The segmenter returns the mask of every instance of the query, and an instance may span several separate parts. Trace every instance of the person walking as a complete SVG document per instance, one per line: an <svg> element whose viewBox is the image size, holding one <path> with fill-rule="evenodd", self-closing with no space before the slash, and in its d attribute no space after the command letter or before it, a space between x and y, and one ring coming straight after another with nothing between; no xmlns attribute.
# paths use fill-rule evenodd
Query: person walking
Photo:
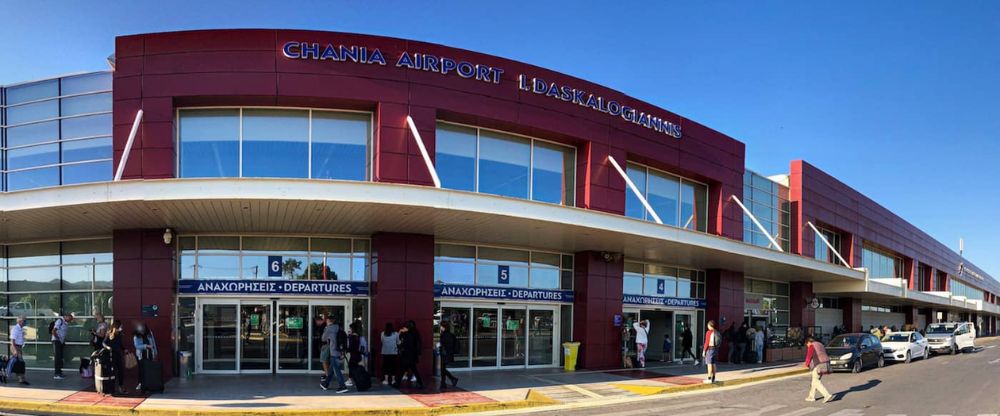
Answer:
<svg viewBox="0 0 1000 416"><path fill-rule="evenodd" d="M737 363L743 364L745 360L745 356L748 343L748 338L747 336L749 328L747 323L748 322L744 321L736 332L735 337L736 338L737 354L736 353Z"/></svg>
<svg viewBox="0 0 1000 416"><path fill-rule="evenodd" d="M664 334L662 349L661 360L663 362L672 362L672 342L669 334Z"/></svg>
<svg viewBox="0 0 1000 416"><path fill-rule="evenodd" d="M763 362L764 354L764 344L765 340L763 328L758 327L756 331L754 331L753 343L757 358L757 363L760 364Z"/></svg>
<svg viewBox="0 0 1000 416"><path fill-rule="evenodd" d="M342 357L347 347L347 335L334 320L332 316L326 317L326 326L321 337L322 342L326 343L329 354L329 362L323 380L319 386L324 390L328 390L331 381L335 374L338 384L336 392L339 394L348 392L343 373L343 364Z"/></svg>
<svg viewBox="0 0 1000 416"><path fill-rule="evenodd" d="M399 353L400 357L400 377L392 387L399 387L403 374L409 373L411 382L417 382L417 389L423 389L424 385L417 367L422 345L420 336L414 321L410 320L406 324L400 331L400 349Z"/></svg>
<svg viewBox="0 0 1000 416"><path fill-rule="evenodd" d="M136 323L133 340L136 353L136 357L139 362L139 378L136 390L141 391L145 382L145 375L142 369L142 361L147 360L156 360L158 352L155 339L148 327L142 320Z"/></svg>
<svg viewBox="0 0 1000 416"><path fill-rule="evenodd" d="M690 355L693 361L693 365L697 366L699 363L697 356L693 352L693 334L688 324L684 324L682 333L681 337L682 339L682 354L681 361L682 365L687 356Z"/></svg>
<svg viewBox="0 0 1000 416"><path fill-rule="evenodd" d="M381 353L382 361L383 385L387 385L394 384L397 375L398 367L398 360L399 334L395 330L392 322L386 322L384 329L380 335L381 341Z"/></svg>
<svg viewBox="0 0 1000 416"><path fill-rule="evenodd" d="M96 350L103 348L103 343L104 339L107 335L109 328L109 326L102 314L98 313L94 317L96 323L94 328L90 330L91 338L90 345Z"/></svg>
<svg viewBox="0 0 1000 416"><path fill-rule="evenodd" d="M319 359L323 370L321 378L321 382L325 377L329 370L329 363L330 359L329 352L329 345L325 342L321 338L325 331L326 327L326 319L321 315L317 315L313 324L313 340L314 344L313 347L314 351L319 351Z"/></svg>
<svg viewBox="0 0 1000 416"><path fill-rule="evenodd" d="M360 334L362 330L360 321L355 321L350 324L350 332L348 336L347 350L348 356L348 379L357 379L364 376L360 373L368 373L362 368L362 364L365 360L364 353L367 347L364 345L365 341ZM355 380L353 385L359 385L365 381ZM350 386L350 383L345 383L345 385ZM367 386L371 383L365 383Z"/></svg>
<svg viewBox="0 0 1000 416"><path fill-rule="evenodd" d="M54 356L54 374L53 378L60 380L65 378L62 370L64 363L65 342L68 333L69 325L74 319L73 313L63 313L63 315L57 319L50 325L51 341L53 346Z"/></svg>
<svg viewBox="0 0 1000 416"><path fill-rule="evenodd" d="M450 324L446 321L442 321L440 325L441 330L440 335L440 389L443 390L446 388L446 380L450 379L453 387L457 386L458 379L448 370L447 365L454 362L454 356L459 352L459 343L457 338L450 330Z"/></svg>
<svg viewBox="0 0 1000 416"><path fill-rule="evenodd" d="M707 367L707 377L704 382L707 384L714 383L716 379L716 364L717 352L720 345L722 337L717 333L714 321L710 320L707 324L707 330L702 354Z"/></svg>
<svg viewBox="0 0 1000 416"><path fill-rule="evenodd" d="M645 352L648 346L649 320L643 320L638 322L633 322L633 327L636 333L636 342L637 358L640 368L645 368Z"/></svg>
<svg viewBox="0 0 1000 416"><path fill-rule="evenodd" d="M815 395L817 391L824 396L824 403L830 402L833 398L821 381L822 375L831 373L830 361L824 346L810 335L806 339L807 351L805 361L805 366L811 370L811 383L809 393L805 400L809 402L815 401Z"/></svg>
<svg viewBox="0 0 1000 416"><path fill-rule="evenodd" d="M117 393L122 394L126 393L124 371L125 370L124 361L125 349L122 340L124 336L122 329L123 325L120 319L114 319L111 324L106 336L102 342L102 347L110 352L111 356L111 366L115 376L116 386Z"/></svg>
<svg viewBox="0 0 1000 416"><path fill-rule="evenodd" d="M12 376L15 364L19 361L23 362L23 348L25 344L25 316L18 316L15 325L10 328L9 338L10 342L10 355L6 369L6 374L8 378ZM17 377L21 385L30 385L24 373L19 373Z"/></svg>
<svg viewBox="0 0 1000 416"><path fill-rule="evenodd" d="M727 348L727 361L734 364L737 363L736 354L737 350L736 345L736 333L735 335L736 327L734 322L723 332L722 336L726 342Z"/></svg>

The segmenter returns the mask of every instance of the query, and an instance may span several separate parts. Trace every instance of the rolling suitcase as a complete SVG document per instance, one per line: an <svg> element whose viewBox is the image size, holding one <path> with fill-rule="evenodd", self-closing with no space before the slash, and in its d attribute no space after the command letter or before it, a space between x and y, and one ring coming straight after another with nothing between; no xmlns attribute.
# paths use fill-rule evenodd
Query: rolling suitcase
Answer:
<svg viewBox="0 0 1000 416"><path fill-rule="evenodd" d="M92 357L95 368L94 373L95 389L97 393L107 395L115 394L116 377L111 364L110 353L105 350L98 350L93 353Z"/></svg>
<svg viewBox="0 0 1000 416"><path fill-rule="evenodd" d="M359 392L363 392L369 390L372 385L370 375L364 367L360 365L351 365L349 371L350 376Z"/></svg>
<svg viewBox="0 0 1000 416"><path fill-rule="evenodd" d="M145 359L139 361L139 369L142 374L142 390L149 392L159 393L164 391L164 386L162 376L162 369L161 365L158 361Z"/></svg>

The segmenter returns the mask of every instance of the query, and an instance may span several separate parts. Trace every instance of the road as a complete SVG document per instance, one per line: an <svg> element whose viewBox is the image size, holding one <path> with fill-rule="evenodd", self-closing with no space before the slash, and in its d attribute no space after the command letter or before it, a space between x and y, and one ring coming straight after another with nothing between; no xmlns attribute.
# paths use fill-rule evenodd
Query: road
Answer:
<svg viewBox="0 0 1000 416"><path fill-rule="evenodd" d="M670 415L675 416L751 415L756 416L783 416L940 415L998 415L1000 411L1000 347L995 343L981 348L976 352L961 354L955 356L939 355L926 360L917 360L909 364L889 364L883 369L869 369L859 374L838 373L824 378L824 384L837 398L829 403L804 401L809 385L809 377L802 376L755 384L645 400L622 401L594 407L567 408L542 412L530 412L534 415L618 416Z"/></svg>

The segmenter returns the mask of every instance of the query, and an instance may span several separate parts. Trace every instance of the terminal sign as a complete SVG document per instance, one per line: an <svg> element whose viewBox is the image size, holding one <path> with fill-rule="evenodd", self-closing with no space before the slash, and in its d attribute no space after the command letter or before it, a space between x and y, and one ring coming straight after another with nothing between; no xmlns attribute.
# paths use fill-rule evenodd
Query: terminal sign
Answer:
<svg viewBox="0 0 1000 416"><path fill-rule="evenodd" d="M506 300L560 302L574 302L574 292L570 290L553 290L518 288L490 287L444 284L434 284L434 297L470 298L495 299Z"/></svg>
<svg viewBox="0 0 1000 416"><path fill-rule="evenodd" d="M510 281L510 267L506 265L499 265L498 268L498 284L509 285Z"/></svg>
<svg viewBox="0 0 1000 416"><path fill-rule="evenodd" d="M694 308L703 309L707 307L707 301L703 299L680 298L672 297L649 296L637 295L624 295L623 303L633 305L648 305L687 308Z"/></svg>
<svg viewBox="0 0 1000 416"><path fill-rule="evenodd" d="M369 292L369 282L339 281L310 281L306 280L292 281L268 280L206 280L184 279L178 282L178 292L185 294L247 294L270 295L280 294L287 295L329 295L352 296L367 296Z"/></svg>
<svg viewBox="0 0 1000 416"><path fill-rule="evenodd" d="M281 277L283 273L282 272L282 266L283 264L281 256L268 256L268 277Z"/></svg>

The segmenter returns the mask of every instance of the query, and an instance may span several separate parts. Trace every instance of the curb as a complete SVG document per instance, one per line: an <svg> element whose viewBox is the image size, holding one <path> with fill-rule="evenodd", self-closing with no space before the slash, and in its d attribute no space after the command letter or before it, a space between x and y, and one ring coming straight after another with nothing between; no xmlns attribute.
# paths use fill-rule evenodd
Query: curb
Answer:
<svg viewBox="0 0 1000 416"><path fill-rule="evenodd" d="M0 400L0 409L7 411L15 411L54 414L125 416L179 416L197 414L203 414L216 416L259 415L284 415L336 415L403 416L436 415L476 412L500 411L559 404L559 402L533 390L529 390L524 400L460 405L450 405L428 408L378 409L319 409L259 410L251 408L224 410L202 410L155 408L128 408L113 406L102 406L49 402Z"/></svg>
<svg viewBox="0 0 1000 416"><path fill-rule="evenodd" d="M663 394L727 387L775 379L795 376L809 373L809 370L804 368L779 373L759 376L742 378L708 384L701 383L697 384L670 386L663 387L614 383L610 384L620 389L625 390L645 396Z"/></svg>

